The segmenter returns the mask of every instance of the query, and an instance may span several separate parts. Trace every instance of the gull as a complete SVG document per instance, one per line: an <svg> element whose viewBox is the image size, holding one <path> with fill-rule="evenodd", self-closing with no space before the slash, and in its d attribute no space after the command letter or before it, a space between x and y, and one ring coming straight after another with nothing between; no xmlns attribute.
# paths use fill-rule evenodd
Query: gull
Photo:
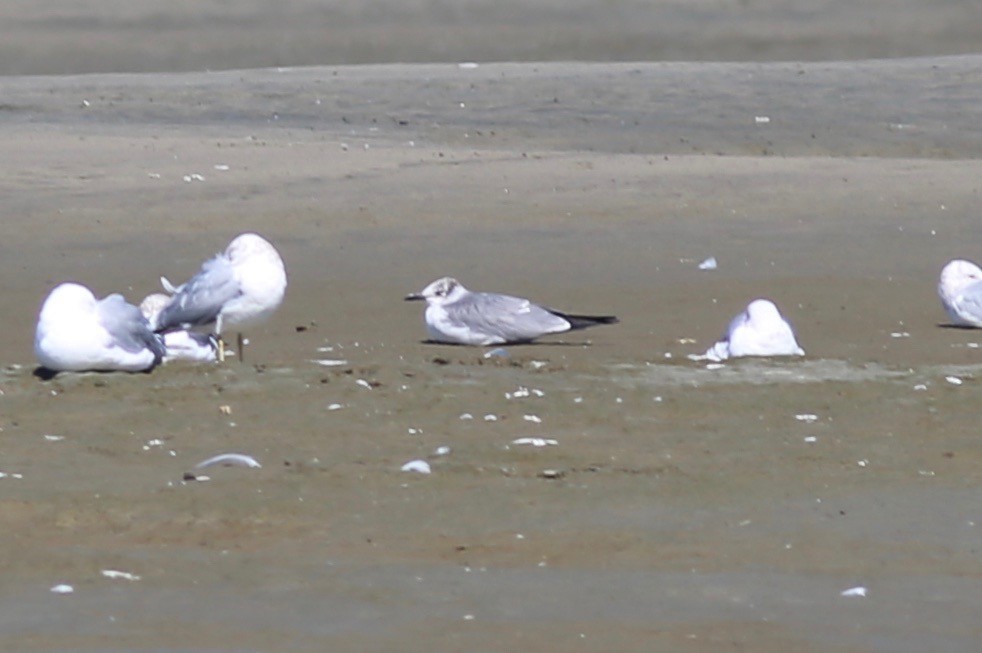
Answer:
<svg viewBox="0 0 982 653"><path fill-rule="evenodd" d="M243 326L256 323L270 316L282 302L287 284L287 280L283 261L274 247L262 237L253 233L244 233L233 239L224 252L205 262L200 271L184 284L175 287L164 279L165 288L174 290L173 298L158 314L154 327L158 333L215 324L214 334L218 340L218 359L224 362L225 348L221 333L224 326ZM242 359L243 338L238 332L238 358Z"/></svg>
<svg viewBox="0 0 982 653"><path fill-rule="evenodd" d="M982 327L982 268L967 260L955 259L946 264L942 270L938 286L938 293L944 308L950 317L953 325L969 327Z"/></svg>
<svg viewBox="0 0 982 653"><path fill-rule="evenodd" d="M88 287L75 283L62 283L53 289L42 305L36 329L34 348L36 356L42 366L54 372L65 371L148 371L161 362L165 352L164 344L152 330L138 308L126 302L121 294L112 294L98 301Z"/></svg>
<svg viewBox="0 0 982 653"><path fill-rule="evenodd" d="M179 329L161 334L166 350L164 362L177 359L205 362L213 362L217 360L216 345L213 339L209 335L195 332L184 329ZM159 312L172 301L171 295L162 293L153 293L144 298L139 307L141 312L151 326L155 325Z"/></svg>
<svg viewBox="0 0 982 653"><path fill-rule="evenodd" d="M750 303L744 311L733 318L721 339L702 355L689 355L690 360L700 360L721 361L733 357L758 356L803 356L805 353L797 343L792 327L783 317L774 303L766 299L756 299Z"/></svg>
<svg viewBox="0 0 982 653"><path fill-rule="evenodd" d="M567 314L537 305L527 299L500 294L469 291L454 278L444 277L433 282L420 292L406 295L406 301L425 300L427 304L424 317L430 340L437 342L472 345L490 345L528 342L542 335L558 333L618 322L615 316L592 316Z"/></svg>

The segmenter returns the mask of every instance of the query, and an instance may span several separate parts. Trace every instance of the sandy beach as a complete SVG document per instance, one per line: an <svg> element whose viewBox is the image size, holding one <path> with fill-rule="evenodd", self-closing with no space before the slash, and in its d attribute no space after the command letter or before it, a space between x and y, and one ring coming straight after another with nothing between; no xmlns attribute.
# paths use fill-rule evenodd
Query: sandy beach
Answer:
<svg viewBox="0 0 982 653"><path fill-rule="evenodd" d="M120 4L115 21L87 22L50 2L5 10L0 85L0 182L4 292L0 297L0 491L3 649L26 651L857 651L868 652L977 651L979 627L982 453L973 405L982 392L982 332L949 328L935 291L939 270L951 257L977 259L982 89L979 14L970 3L828 13L809 23L800 3L742 3L741 20L726 22L723 6L698 17L683 3L661 3L664 33L703 35L663 52L629 48L642 7L616 5L594 31L624 49L580 41L578 50L518 48L556 9L542 3L503 27L499 9L478 10L474 24L426 4L412 19L347 7L333 27L348 35L328 51L313 47L315 3L292 3L275 21L256 3L241 3L240 31L227 14L193 61L196 21L224 5L206 2L155 15L148 3ZM286 301L272 321L249 331L246 359L221 365L168 364L148 374L67 374L37 379L31 345L38 306L54 284L70 279L135 302L158 289L160 275L183 281L239 232L258 230L279 248L290 275ZM471 288L524 295L561 310L618 315L622 323L508 348L505 357L484 358L485 349L426 344L421 306L401 299L447 274ZM710 347L733 315L760 295L773 299L796 327L805 359L732 361L717 369L685 358ZM226 451L253 455L263 467L192 469L201 460ZM258 57L277 20L294 27L276 62ZM594 14L577 4L560 35ZM399 471L414 458L429 461L431 475ZM58 49L89 39L93 46L75 58ZM874 39L849 29L880 18ZM165 49L154 33L162 25L173 38ZM697 269L711 255L719 269Z"/></svg>

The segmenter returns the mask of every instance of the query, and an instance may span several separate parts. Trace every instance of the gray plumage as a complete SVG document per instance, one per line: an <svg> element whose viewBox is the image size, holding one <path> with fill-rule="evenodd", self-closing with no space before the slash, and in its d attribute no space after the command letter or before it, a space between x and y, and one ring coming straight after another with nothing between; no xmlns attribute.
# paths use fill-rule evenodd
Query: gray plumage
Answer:
<svg viewBox="0 0 982 653"><path fill-rule="evenodd" d="M122 295L114 292L97 303L97 318L99 323L112 337L115 345L131 353L138 353L146 349L153 352L155 365L160 363L167 352L160 338L152 331L148 322L138 307L128 303Z"/></svg>
<svg viewBox="0 0 982 653"><path fill-rule="evenodd" d="M176 329L185 329L210 324L216 321L226 303L241 295L241 288L235 277L231 263L221 254L203 263L201 270L182 286L169 304L163 308L157 316L155 328L158 332Z"/></svg>

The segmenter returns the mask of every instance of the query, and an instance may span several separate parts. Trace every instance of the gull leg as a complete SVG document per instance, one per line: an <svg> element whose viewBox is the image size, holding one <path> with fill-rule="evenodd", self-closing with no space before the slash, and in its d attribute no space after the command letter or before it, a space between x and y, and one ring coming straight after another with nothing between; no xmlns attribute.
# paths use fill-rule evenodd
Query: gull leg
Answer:
<svg viewBox="0 0 982 653"><path fill-rule="evenodd" d="M220 336L216 334L209 334L208 339L209 343L215 352L216 352L217 361L224 362L224 342Z"/></svg>
<svg viewBox="0 0 982 653"><path fill-rule="evenodd" d="M222 320L222 316L221 313L216 317L215 334L218 344L218 358L219 362L224 363L225 361L225 343L221 336Z"/></svg>
<svg viewBox="0 0 982 653"><path fill-rule="evenodd" d="M237 348L239 363L244 362L244 339L242 333L238 331L237 336Z"/></svg>

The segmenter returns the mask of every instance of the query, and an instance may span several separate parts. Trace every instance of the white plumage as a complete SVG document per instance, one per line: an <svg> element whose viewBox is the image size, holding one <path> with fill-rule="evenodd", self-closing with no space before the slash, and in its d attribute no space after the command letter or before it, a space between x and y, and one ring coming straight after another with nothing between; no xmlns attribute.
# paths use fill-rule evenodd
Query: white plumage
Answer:
<svg viewBox="0 0 982 653"><path fill-rule="evenodd" d="M42 366L53 371L146 371L160 363L165 352L163 343L153 332L138 308L126 302L120 294L112 294L98 302L89 288L76 283L63 283L53 289L42 305L36 329L34 346L36 357Z"/></svg>
<svg viewBox="0 0 982 653"><path fill-rule="evenodd" d="M955 259L946 264L942 270L938 286L938 293L944 308L951 319L953 324L957 326L982 327L982 268L967 260Z"/></svg>
<svg viewBox="0 0 982 653"><path fill-rule="evenodd" d="M723 337L701 356L690 356L695 360L706 360L719 361L737 357L754 356L801 356L806 353L798 344L792 327L783 317L774 303L765 299L758 299L751 302L744 311L732 319Z"/></svg>
<svg viewBox="0 0 982 653"><path fill-rule="evenodd" d="M219 337L225 326L241 327L260 322L273 314L283 301L287 284L285 268L279 253L268 241L254 233L244 233L233 239L224 252L205 262L201 270L187 282L176 288L164 280L166 288L175 291L173 298L158 314L154 327L159 333L215 324L214 333Z"/></svg>

